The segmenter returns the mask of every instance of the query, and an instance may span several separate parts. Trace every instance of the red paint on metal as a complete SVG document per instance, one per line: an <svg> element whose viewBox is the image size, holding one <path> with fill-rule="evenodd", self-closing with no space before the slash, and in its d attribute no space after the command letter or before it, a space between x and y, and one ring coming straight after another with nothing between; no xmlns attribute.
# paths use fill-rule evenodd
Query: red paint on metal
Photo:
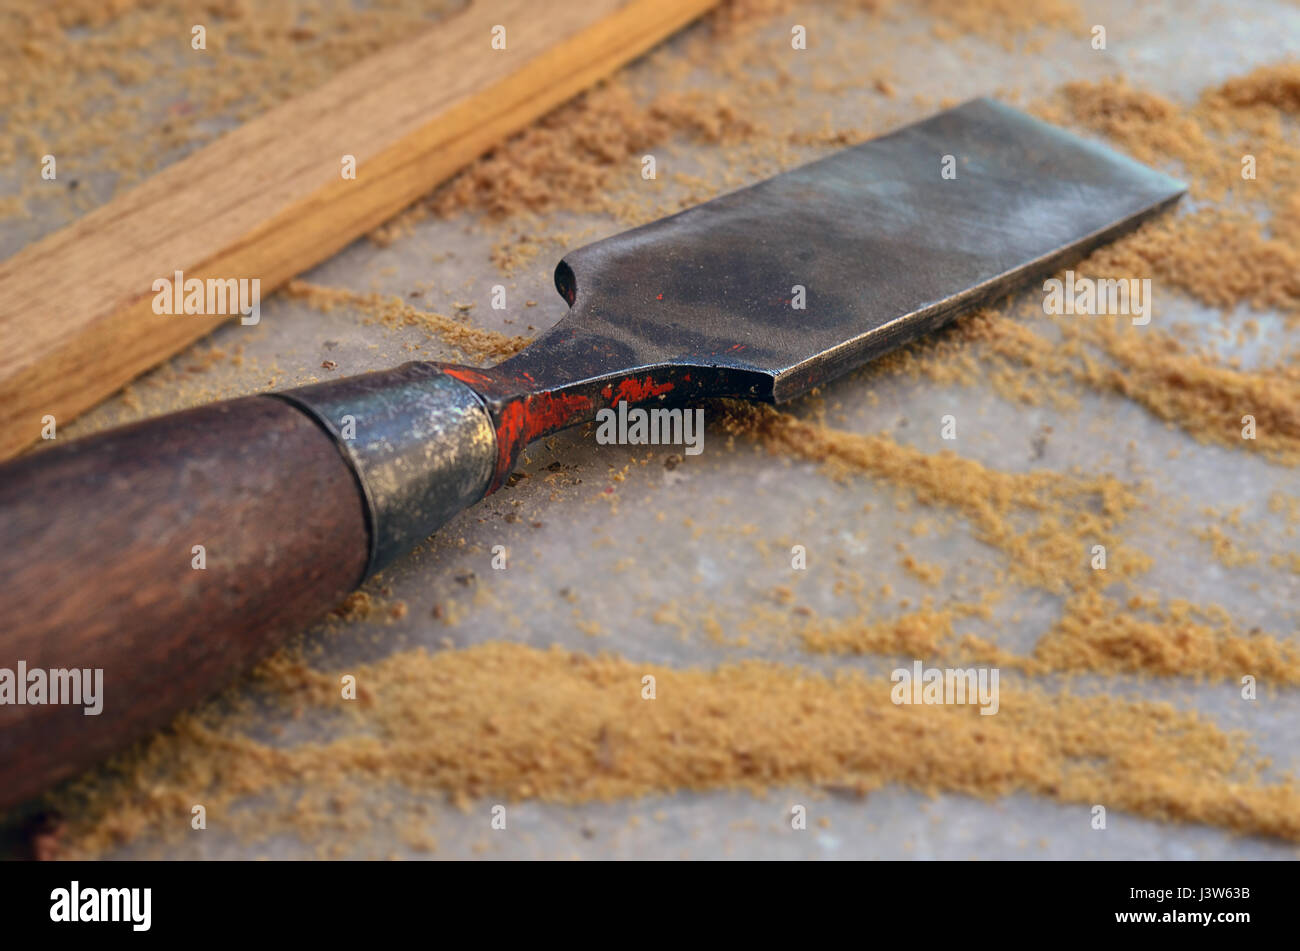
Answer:
<svg viewBox="0 0 1300 951"><path fill-rule="evenodd" d="M502 408L496 430L498 449L497 466L488 492L494 491L502 484L519 453L530 443L541 436L563 429L585 415L591 409L591 400L582 394L541 392L510 401Z"/></svg>
<svg viewBox="0 0 1300 951"><path fill-rule="evenodd" d="M630 378L620 382L616 390L612 384L606 384L600 392L603 398L612 406L621 401L635 404L663 394L672 390L675 384L671 382L655 383L651 376L640 379Z"/></svg>
<svg viewBox="0 0 1300 951"><path fill-rule="evenodd" d="M670 381L656 383L652 377L648 376L641 379L629 378L619 382L611 402L616 403L623 400L635 404L668 392L674 389L675 384Z"/></svg>
<svg viewBox="0 0 1300 951"><path fill-rule="evenodd" d="M495 411L498 457L488 492L493 492L501 486L518 456L527 445L536 439L562 429L590 416L598 401L612 406L624 401L630 404L642 403L672 391L676 385L671 379L657 382L653 376L623 379L616 384L607 384L601 389L599 399L579 392L545 391L521 395L512 395L514 383L524 384L523 388L533 385L533 378L526 372L507 380L498 370L483 370L459 366L443 366L444 372L470 386L482 395L499 399L500 410Z"/></svg>
<svg viewBox="0 0 1300 951"><path fill-rule="evenodd" d="M493 377L481 371L464 367L444 366L440 368L448 375L472 387L482 390L491 388L495 381Z"/></svg>

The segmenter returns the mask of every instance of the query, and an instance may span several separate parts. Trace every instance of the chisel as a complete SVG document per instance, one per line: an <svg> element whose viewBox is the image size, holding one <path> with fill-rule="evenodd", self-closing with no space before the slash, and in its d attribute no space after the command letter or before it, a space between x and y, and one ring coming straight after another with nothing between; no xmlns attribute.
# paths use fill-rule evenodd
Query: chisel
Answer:
<svg viewBox="0 0 1300 951"><path fill-rule="evenodd" d="M218 688L462 510L500 487L528 443L618 406L680 407L722 395L779 404L1075 260L1178 200L1183 184L1101 146L986 98L976 100L657 222L573 251L558 264L554 282L571 307L564 318L519 355L489 369L421 362L332 382L202 406L34 452L0 468L0 807L24 800L136 738ZM94 692L92 672L102 671L96 712L74 693Z"/></svg>

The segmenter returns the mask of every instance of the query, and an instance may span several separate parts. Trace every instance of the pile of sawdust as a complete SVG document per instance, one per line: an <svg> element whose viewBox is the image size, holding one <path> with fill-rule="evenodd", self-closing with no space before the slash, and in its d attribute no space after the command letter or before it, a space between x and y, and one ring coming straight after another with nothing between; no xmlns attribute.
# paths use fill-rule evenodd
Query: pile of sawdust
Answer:
<svg viewBox="0 0 1300 951"><path fill-rule="evenodd" d="M847 673L828 678L780 665L753 662L706 671L677 669L519 645L490 644L431 655L417 649L351 672L364 692L355 703L340 700L339 676L282 663L276 678L291 700L313 709L352 711L367 729L326 743L276 748L189 714L137 751L117 796L96 794L87 814L73 789L61 805L65 813L94 821L71 832L72 854L93 854L147 831L182 840L193 802L204 802L209 819L255 840L289 827L310 840L329 830L363 842L370 822L348 806L357 802L356 776L423 794L438 790L464 800L486 796L578 803L681 790L812 784L863 794L891 782L927 792L957 792L985 798L1026 791L1068 803L1099 804L1153 818L1211 823L1236 831L1300 841L1300 790L1290 783L1267 783L1243 739L1168 705L1045 693L1027 684L1002 684L998 715L982 717L973 705L901 706L892 702L888 680ZM399 809L395 825L424 839L426 822ZM235 807L250 795L270 798L252 812ZM655 677L655 700L642 699L643 677Z"/></svg>
<svg viewBox="0 0 1300 951"><path fill-rule="evenodd" d="M680 134L709 144L733 144L761 133L757 126L740 116L726 100L698 93L663 94L648 104L638 100L627 86L614 79L595 88L521 132L506 145L479 159L424 201L419 202L369 235L381 247L407 234L415 224L431 215L444 216L472 211L497 219L560 209L597 211L623 218L646 215L643 203L630 201L626 193L630 183L641 180L640 158L649 150Z"/></svg>
<svg viewBox="0 0 1300 951"><path fill-rule="evenodd" d="M1236 681L1247 674L1270 684L1300 687L1300 651L1295 644L1259 633L1240 633L1230 621L1214 622L1189 605L1145 605L1138 597L1123 604L1090 588L1068 598L1059 621L1035 646L1032 661L1012 664L1030 673L1055 671L1140 672L1163 676L1187 676Z"/></svg>

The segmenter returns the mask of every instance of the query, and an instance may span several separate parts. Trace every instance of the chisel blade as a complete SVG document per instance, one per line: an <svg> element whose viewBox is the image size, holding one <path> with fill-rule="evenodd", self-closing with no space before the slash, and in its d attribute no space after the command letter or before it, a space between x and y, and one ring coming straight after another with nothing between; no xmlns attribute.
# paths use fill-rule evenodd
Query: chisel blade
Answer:
<svg viewBox="0 0 1300 951"><path fill-rule="evenodd" d="M638 370L696 368L698 391L782 402L1081 257L1179 198L1185 185L1105 147L988 99L976 99L912 125L677 214L569 253L556 269L556 285L572 305L569 316L525 352L497 369L545 385L563 386Z"/></svg>

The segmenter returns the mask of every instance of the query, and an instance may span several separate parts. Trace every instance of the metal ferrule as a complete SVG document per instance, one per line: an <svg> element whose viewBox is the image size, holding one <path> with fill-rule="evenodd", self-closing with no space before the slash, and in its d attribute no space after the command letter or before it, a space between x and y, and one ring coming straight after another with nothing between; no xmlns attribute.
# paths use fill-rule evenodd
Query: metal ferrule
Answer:
<svg viewBox="0 0 1300 951"><path fill-rule="evenodd" d="M395 368L273 394L307 412L334 436L354 471L365 500L371 537L367 577L434 532L460 511L484 497L496 460L496 438L490 415L479 396L469 386L445 374L433 363L411 362Z"/></svg>

